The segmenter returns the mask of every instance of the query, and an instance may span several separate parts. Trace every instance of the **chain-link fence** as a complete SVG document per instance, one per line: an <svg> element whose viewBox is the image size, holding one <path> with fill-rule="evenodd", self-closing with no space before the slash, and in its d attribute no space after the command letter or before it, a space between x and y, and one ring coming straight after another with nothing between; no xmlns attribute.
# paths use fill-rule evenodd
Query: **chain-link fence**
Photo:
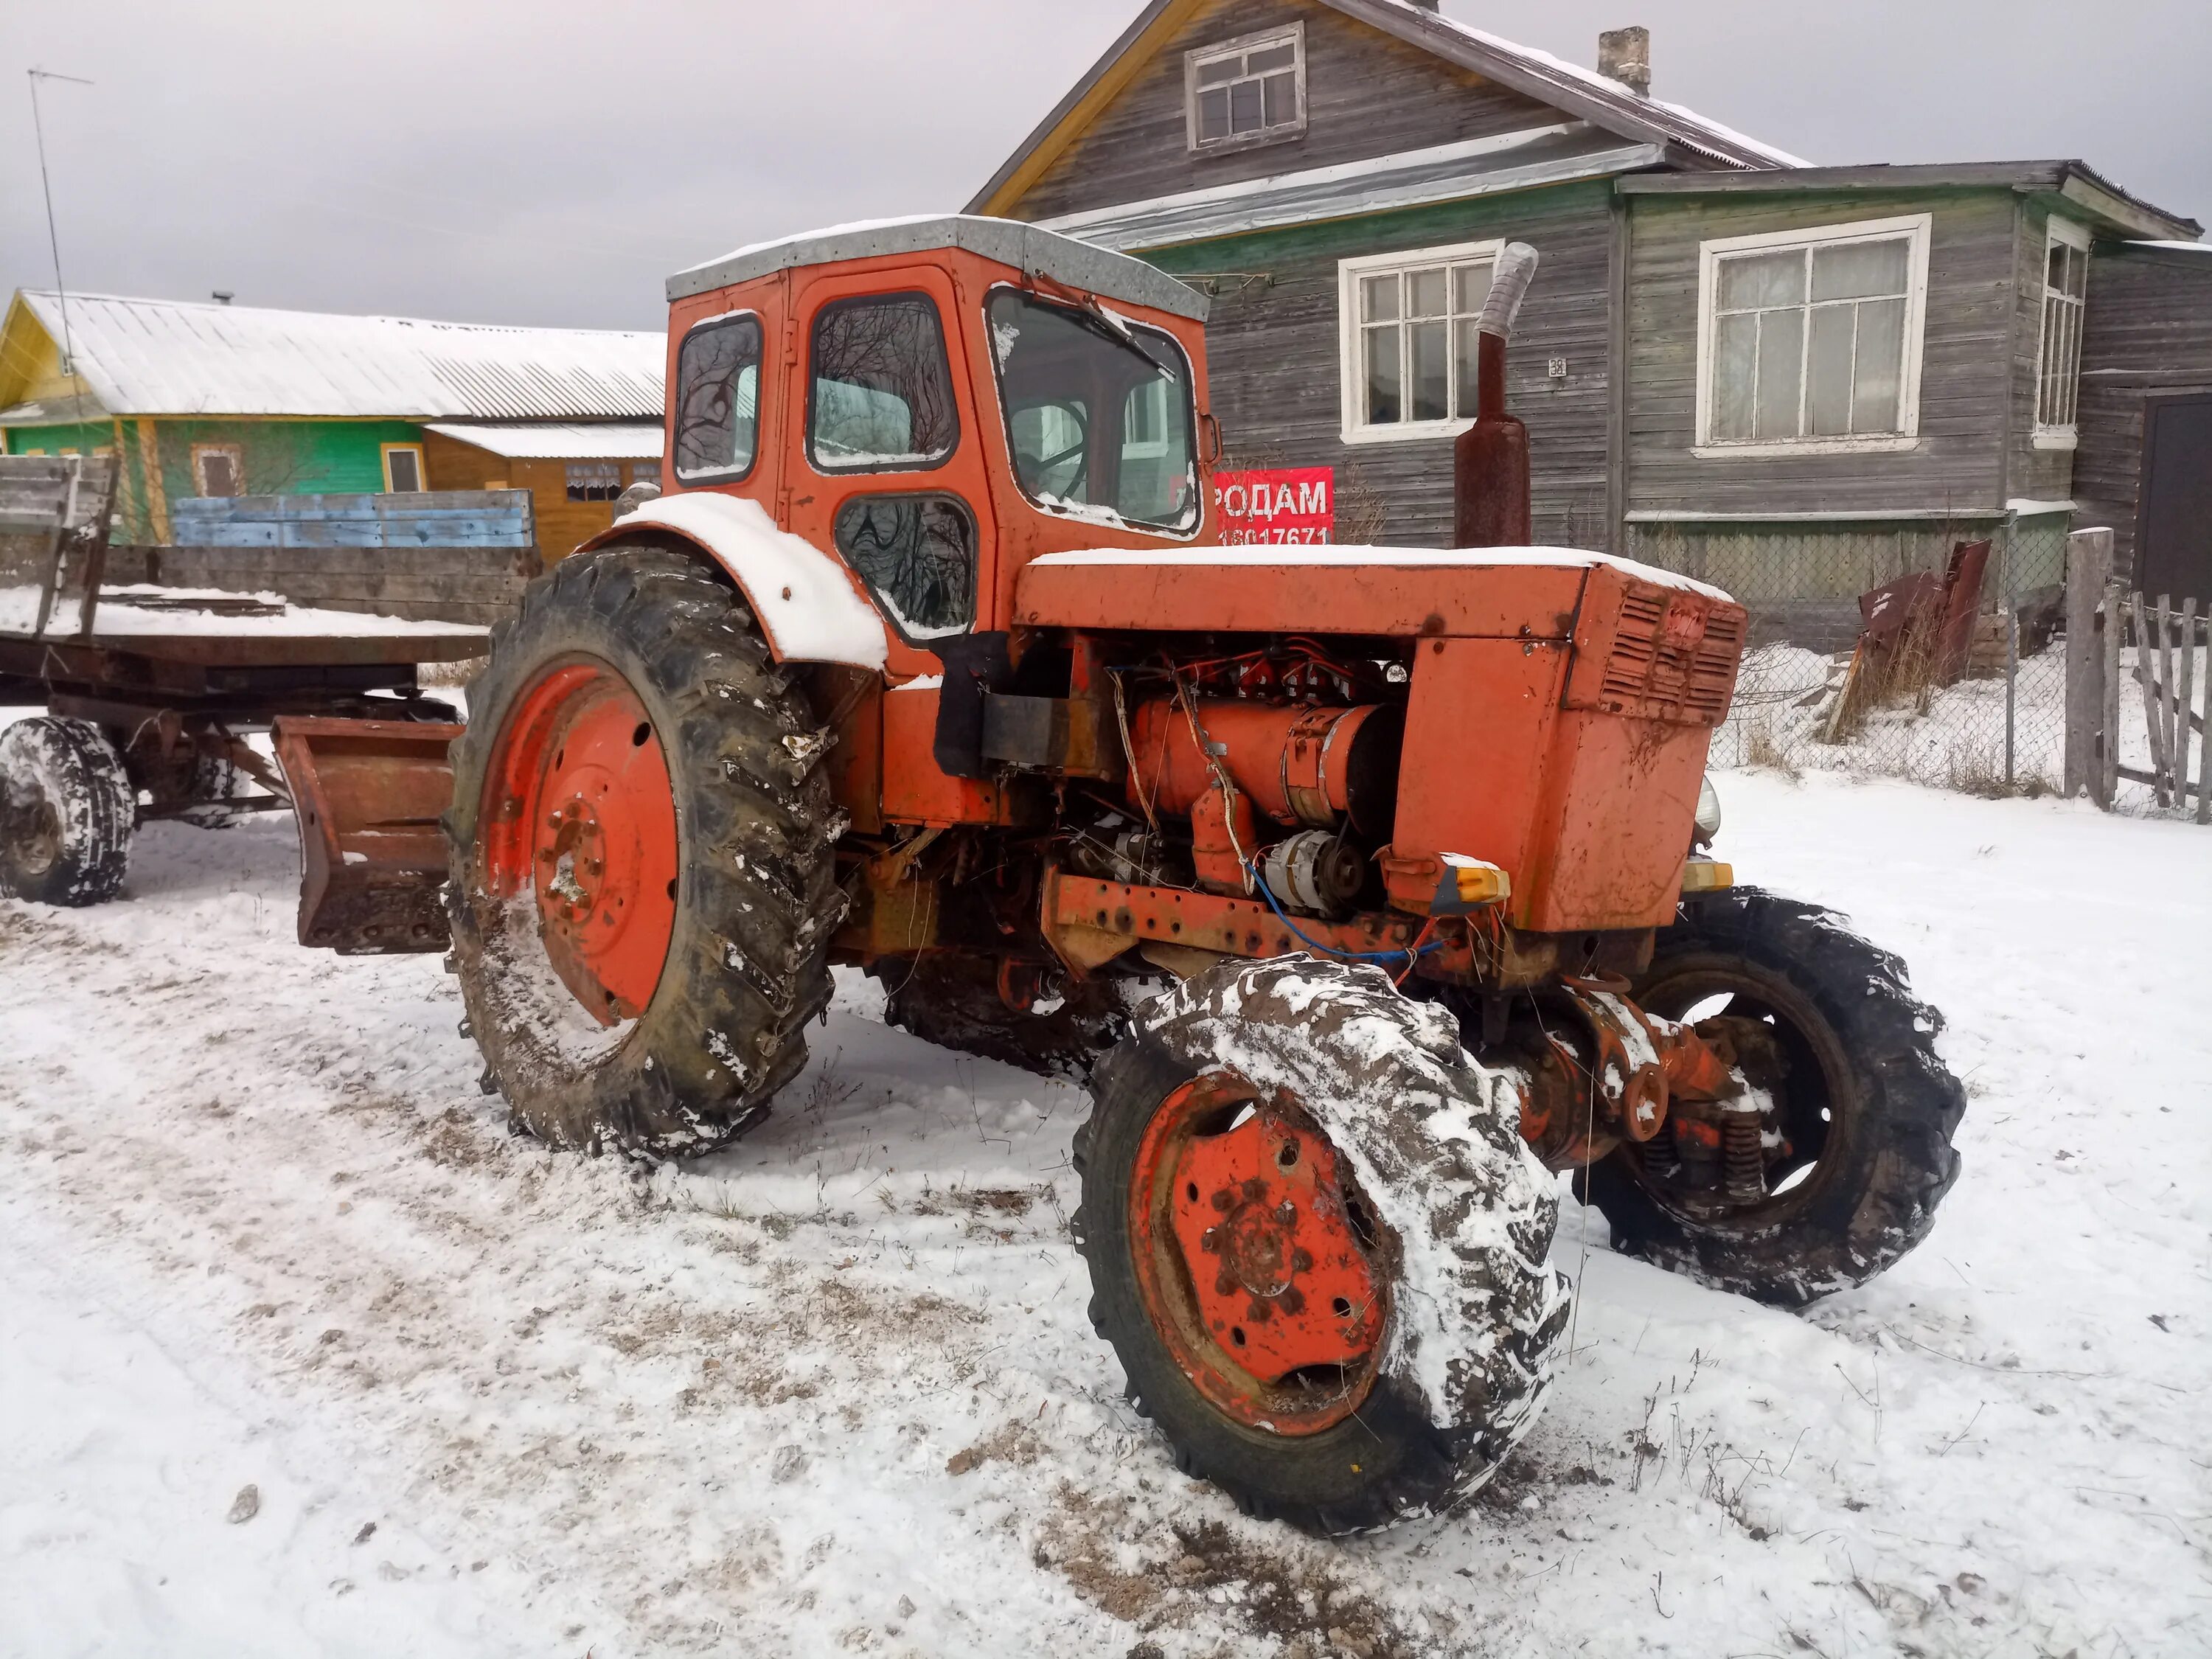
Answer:
<svg viewBox="0 0 2212 1659"><path fill-rule="evenodd" d="M2054 514L1942 523L1638 526L1635 556L1717 584L1749 608L1748 645L1733 710L1712 747L1716 764L1845 769L1982 794L2055 793L2062 787L2064 744L2064 587L2068 517ZM1990 541L1976 623L1963 664L1941 648L1932 615L1882 646L1861 650L1861 594L1918 572L1940 579L1956 546Z"/></svg>

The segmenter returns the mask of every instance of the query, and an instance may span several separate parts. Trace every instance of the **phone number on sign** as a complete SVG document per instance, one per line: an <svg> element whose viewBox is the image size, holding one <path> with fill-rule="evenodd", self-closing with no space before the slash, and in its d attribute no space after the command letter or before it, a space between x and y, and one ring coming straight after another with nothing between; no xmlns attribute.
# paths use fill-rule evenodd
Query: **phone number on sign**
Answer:
<svg viewBox="0 0 2212 1659"><path fill-rule="evenodd" d="M1223 545L1291 544L1321 544L1333 541L1332 531L1325 527L1285 527L1269 529L1227 528L1222 538Z"/></svg>

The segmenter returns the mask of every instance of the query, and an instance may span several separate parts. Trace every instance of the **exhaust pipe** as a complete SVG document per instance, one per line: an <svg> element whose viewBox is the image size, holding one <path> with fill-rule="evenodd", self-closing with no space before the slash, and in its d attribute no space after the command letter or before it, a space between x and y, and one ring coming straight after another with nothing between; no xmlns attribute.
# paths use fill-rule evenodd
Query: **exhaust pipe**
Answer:
<svg viewBox="0 0 2212 1659"><path fill-rule="evenodd" d="M1507 412L1505 382L1507 348L1517 314L1540 262L1536 250L1523 242L1509 243L1500 256L1490 292L1478 319L1478 400L1475 422L1455 444L1455 546L1460 549L1528 545L1533 538L1528 444L1525 425Z"/></svg>

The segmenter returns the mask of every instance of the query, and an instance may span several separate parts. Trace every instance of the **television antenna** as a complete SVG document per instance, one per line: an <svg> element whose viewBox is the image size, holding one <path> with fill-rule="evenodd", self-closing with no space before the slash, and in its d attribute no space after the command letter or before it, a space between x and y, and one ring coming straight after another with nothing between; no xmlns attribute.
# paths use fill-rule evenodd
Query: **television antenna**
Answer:
<svg viewBox="0 0 2212 1659"><path fill-rule="evenodd" d="M64 375L75 378L73 352L50 179L44 143L42 117L39 99L40 83L43 79L88 86L95 84L88 79L33 68L27 70L46 208L63 332L62 369Z"/></svg>

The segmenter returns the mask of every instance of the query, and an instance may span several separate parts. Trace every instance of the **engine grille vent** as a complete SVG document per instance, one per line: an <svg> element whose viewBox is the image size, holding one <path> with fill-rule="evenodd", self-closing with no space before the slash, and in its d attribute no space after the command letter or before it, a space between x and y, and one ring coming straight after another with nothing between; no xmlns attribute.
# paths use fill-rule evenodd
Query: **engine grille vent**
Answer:
<svg viewBox="0 0 2212 1659"><path fill-rule="evenodd" d="M1670 617L1670 594L1663 589L1639 585L1632 586L1624 600L1615 639L1601 682L1601 700L1625 712L1695 724L1717 725L1724 714L1733 689L1745 635L1746 614L1735 605L1689 602Z"/></svg>

